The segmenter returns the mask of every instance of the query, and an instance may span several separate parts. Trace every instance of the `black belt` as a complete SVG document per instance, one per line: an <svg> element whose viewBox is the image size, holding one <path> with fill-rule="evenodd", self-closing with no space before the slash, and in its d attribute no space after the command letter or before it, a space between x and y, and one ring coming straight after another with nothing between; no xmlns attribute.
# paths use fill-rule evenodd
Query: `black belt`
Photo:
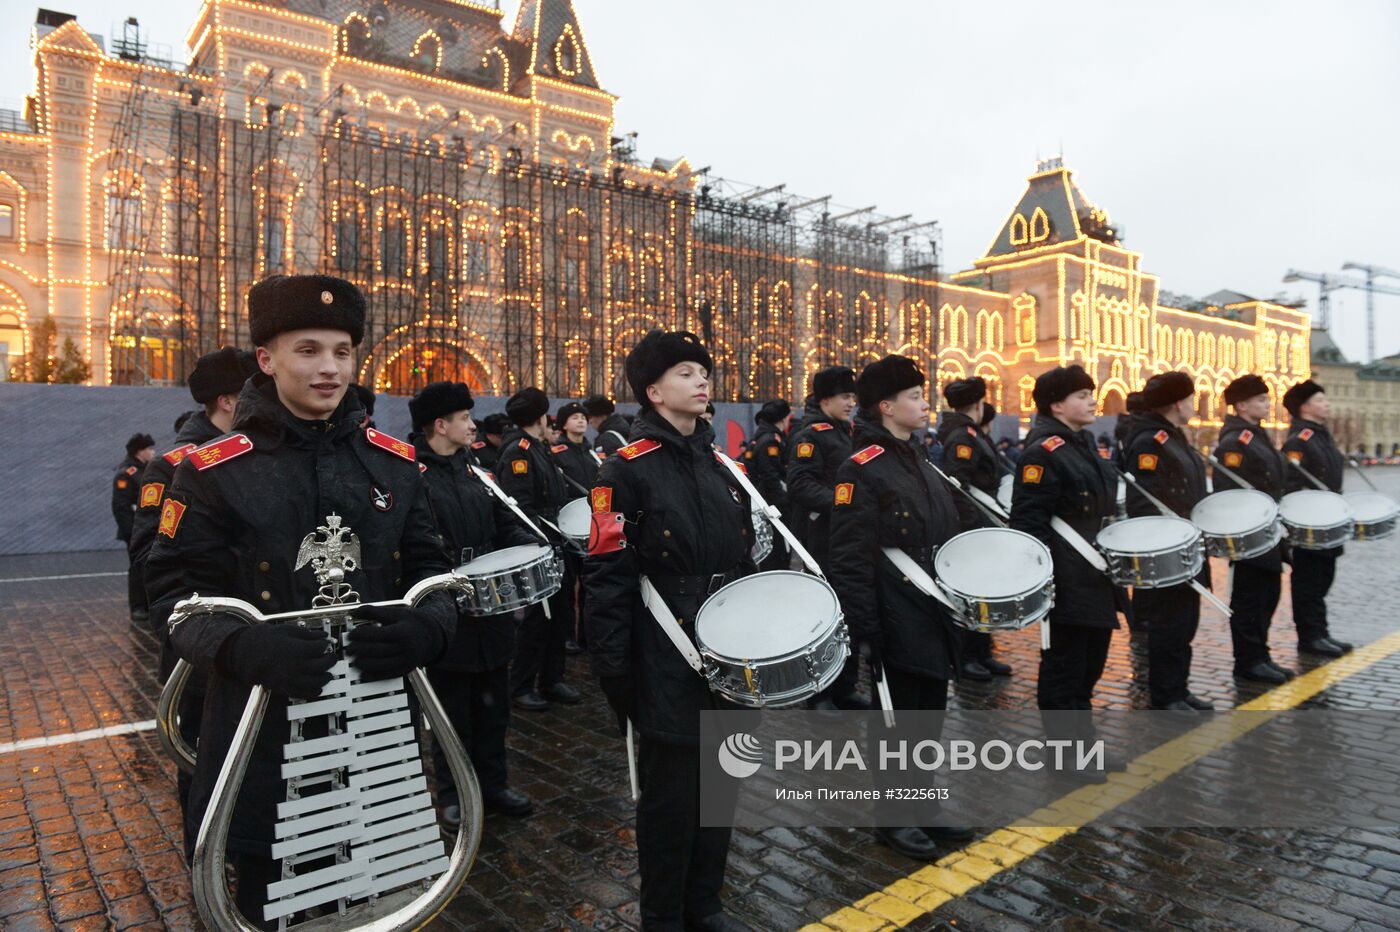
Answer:
<svg viewBox="0 0 1400 932"><path fill-rule="evenodd" d="M664 597L682 597L707 596L740 577L737 568L729 571L712 574L684 575L647 575L656 591Z"/></svg>

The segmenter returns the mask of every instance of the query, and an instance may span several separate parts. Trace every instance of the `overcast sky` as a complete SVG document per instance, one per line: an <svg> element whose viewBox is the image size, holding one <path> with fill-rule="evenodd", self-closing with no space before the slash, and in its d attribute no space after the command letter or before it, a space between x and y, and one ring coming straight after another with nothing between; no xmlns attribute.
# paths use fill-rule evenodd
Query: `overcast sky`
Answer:
<svg viewBox="0 0 1400 932"><path fill-rule="evenodd" d="M1316 301L1316 286L1280 282L1288 267L1336 273L1347 260L1400 269L1400 117L1400 3L1384 0L1333 2L1194 0L1151 3L910 0L856 3L832 0L575 0L601 84L618 96L618 131L636 130L641 157L683 155L727 178L764 185L786 182L790 192L941 222L949 272L980 256L1019 195L1036 159L1061 152L1086 196L1110 214L1166 290L1200 296L1225 287L1266 298L1281 292ZM56 8L75 13L90 31L105 33L126 14L139 17L151 41L171 45L180 57L197 0L53 0ZM1 0L7 28L0 32L0 99L19 100L32 86L27 40L35 6ZM1364 294L1344 291L1333 297L1333 332L1349 358L1365 354ZM1376 298L1379 352L1400 353L1400 296ZM502 0L509 26L519 2Z"/></svg>

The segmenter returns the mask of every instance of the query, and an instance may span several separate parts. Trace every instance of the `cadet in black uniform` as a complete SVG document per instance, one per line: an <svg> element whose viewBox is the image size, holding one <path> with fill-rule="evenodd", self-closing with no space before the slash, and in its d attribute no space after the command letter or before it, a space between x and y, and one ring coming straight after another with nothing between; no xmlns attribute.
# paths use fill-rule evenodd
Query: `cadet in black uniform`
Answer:
<svg viewBox="0 0 1400 932"><path fill-rule="evenodd" d="M1002 463L990 439L982 429L984 409L990 407L985 401L986 383L980 376L952 381L944 387L943 396L952 410L944 413L939 422L935 435L942 448L941 470L965 485L973 487L995 500L1001 477L1009 471ZM962 640L962 677L976 681L988 681L994 675L1011 675L1012 667L993 659L991 634L959 629ZM953 500L958 512L961 531L997 526L961 492L953 492Z"/></svg>
<svg viewBox="0 0 1400 932"><path fill-rule="evenodd" d="M354 348L363 336L365 299L351 283L327 276L273 276L255 284L248 294L250 328L262 373L249 380L240 395L233 433L194 450L181 462L166 498L146 574L155 613L166 619L175 603L195 592L243 599L268 614L309 608L319 589L311 569L293 569L301 542L336 513L359 539L362 559L346 578L365 603L399 597L418 580L450 569L434 526L425 484L409 444L360 427L365 413L349 387L354 371ZM292 624L250 625L224 614L188 618L170 629L174 650L208 677L198 761L185 820L187 838L195 838L252 685L266 686L272 696L234 812L227 847L238 876L237 902L246 917L261 917L268 883L282 876L270 853L276 806L287 797L280 771L288 735L287 697L314 698L328 681L337 656L321 633ZM449 595L434 592L413 608L359 608L353 614L379 625L360 625L349 637L346 654L366 679L387 679L433 663L443 654L455 628L455 610Z"/></svg>
<svg viewBox="0 0 1400 932"><path fill-rule="evenodd" d="M820 370L813 375L802 427L791 438L788 445L787 486L789 506L797 519L795 534L829 579L841 570L829 560L829 529L837 470L852 451L850 419L857 403L855 376L850 367L831 366ZM809 703L814 708L865 709L871 705L857 692L858 668L857 645L852 644L852 654L833 683Z"/></svg>
<svg viewBox="0 0 1400 932"><path fill-rule="evenodd" d="M755 429L743 457L750 480L769 505L777 508L787 516L788 508L785 475L785 465L788 454L787 429L791 420L791 408L788 402L781 400L765 402L755 416ZM787 569L791 558L785 540L775 531L772 552L759 566L760 570Z"/></svg>
<svg viewBox="0 0 1400 932"><path fill-rule="evenodd" d="M1143 391L1129 392L1125 400L1125 413L1118 417L1114 427L1113 436L1113 443L1115 455L1120 457L1128 438L1136 433L1139 416L1148 410Z"/></svg>
<svg viewBox="0 0 1400 932"><path fill-rule="evenodd" d="M140 474L155 454L154 440L149 434L139 433L131 436L126 443L126 456L119 465L112 482L111 507L117 526L117 538L127 545L129 562L128 573L128 596L130 619L132 623L145 623L149 617L142 576L131 548L134 519L138 505Z"/></svg>
<svg viewBox="0 0 1400 932"><path fill-rule="evenodd" d="M1262 556L1232 562L1231 621L1235 677L1278 685L1295 674L1272 662L1268 645L1268 630L1281 594L1281 578L1287 543L1283 541ZM1235 410L1224 418L1214 455L1216 459L1255 488L1278 501L1285 492L1287 464L1260 423L1269 414L1271 402L1266 383L1257 375L1249 374L1233 380L1224 390L1223 400ZM1216 469L1213 478L1215 491L1240 487L1222 470Z"/></svg>
<svg viewBox="0 0 1400 932"><path fill-rule="evenodd" d="M569 499L589 496L603 457L592 449L586 438L588 422L584 406L576 402L568 402L554 414L555 429L560 437L551 449L557 466L567 479ZM573 586L573 602L574 610L569 622L569 635L565 643L565 654L575 655L583 652L588 642L582 622L584 607L585 591L582 585L582 557L571 549L565 549L564 556Z"/></svg>
<svg viewBox="0 0 1400 932"><path fill-rule="evenodd" d="M933 551L961 531L953 492L914 445L913 432L927 426L929 406L924 394L925 376L912 358L892 355L865 367L857 383L860 405L855 427L855 452L838 467L831 520L831 559L838 571L830 577L851 632L863 644L875 676L885 675L895 710L945 710L949 681L957 674L958 634L942 606L918 590L880 551L888 546L901 549L933 577ZM966 841L974 834L965 828L878 828L876 835L893 849L911 858L928 859L938 856L936 841Z"/></svg>
<svg viewBox="0 0 1400 932"><path fill-rule="evenodd" d="M549 402L543 390L528 386L507 399L507 413L516 427L506 434L498 455L495 472L498 483L528 517L556 524L560 507L579 495L572 494L555 463L545 439ZM524 711L543 711L550 703L575 704L581 701L581 694L565 682L565 643L574 629L573 573L567 562L561 588L556 595L525 610L511 676L514 703ZM558 544L562 543L548 526L536 521Z"/></svg>
<svg viewBox="0 0 1400 932"><path fill-rule="evenodd" d="M589 425L595 432L594 449L605 457L615 454L618 449L627 444L631 429L631 425L626 418L616 412L614 402L602 394L594 394L584 401L584 406Z"/></svg>
<svg viewBox="0 0 1400 932"><path fill-rule="evenodd" d="M166 493L171 487L176 468L190 451L228 432L233 424L238 395L247 379L258 372L254 353L227 347L199 358L188 379L189 390L194 400L202 406L184 419L176 438L177 446L163 454L152 458L141 475L140 504L135 517L130 548L133 564L143 580L150 549L154 543ZM179 730L184 740L192 747L197 746L204 699L204 679L198 670L192 670L180 697ZM162 643L158 677L163 683L173 670L177 659L170 641L168 630L162 619L154 631ZM182 769L177 769L177 795L183 812L187 808L192 776ZM194 845L191 837L186 844Z"/></svg>
<svg viewBox="0 0 1400 932"><path fill-rule="evenodd" d="M1282 448L1285 455L1334 492L1341 493L1345 460L1325 423L1330 415L1330 404L1322 386L1310 379L1293 385L1284 395L1282 402L1292 417L1287 436ZM1344 553L1341 547L1329 550L1311 550L1295 547L1292 551L1291 593L1294 619L1301 651L1328 657L1338 657L1352 650L1352 644L1330 637L1328 625L1326 597L1335 577L1336 561ZM1317 488L1298 469L1290 465L1285 480L1286 492Z"/></svg>
<svg viewBox="0 0 1400 932"><path fill-rule="evenodd" d="M592 496L594 526L586 561L587 623L594 670L623 731L629 717L640 734L638 761L641 796L637 808L636 832L641 881L641 916L643 929L741 932L749 927L723 913L720 898L731 828L699 826L699 731L701 710L721 707L646 608L640 596L640 576L647 576L692 642L696 612L709 593L755 568L749 558L752 536L749 498L713 452L713 433L700 417L708 400L711 356L692 333L652 331L629 353L625 366L627 380L642 407L630 443L605 460Z"/></svg>
<svg viewBox="0 0 1400 932"><path fill-rule="evenodd" d="M1089 711L1092 707L1092 695L1104 667L1119 608L1126 600L1106 575L1097 570L1051 528L1051 518L1060 517L1091 546L1105 520L1115 515L1118 478L1113 464L1099 455L1086 427L1095 420L1094 381L1081 366L1075 365L1051 370L1037 377L1033 391L1037 413L1016 472L1009 526L1033 536L1049 547L1054 565L1055 604L1050 614L1050 648L1041 652L1037 696L1039 709ZM1085 720L1076 728L1092 728Z"/></svg>
<svg viewBox="0 0 1400 932"><path fill-rule="evenodd" d="M1179 516L1189 520L1192 509L1207 494L1205 464L1183 432L1195 412L1195 388L1191 377L1182 372L1168 372L1151 377L1141 393L1142 406L1130 421L1131 430L1123 437L1120 468L1132 474L1140 485ZM1193 639L1200 621L1200 596L1187 584L1163 588L1134 588L1132 598L1133 618L1148 631L1148 680L1151 708L1180 711L1209 710L1214 706L1188 691ZM1157 508L1129 484L1126 507L1130 517L1159 515ZM1209 588L1210 568L1207 560L1196 580Z"/></svg>
<svg viewBox="0 0 1400 932"><path fill-rule="evenodd" d="M510 429L510 420L505 414L497 413L483 418L478 425L479 438L472 443L469 448L474 459L483 468L494 472L505 433Z"/></svg>
<svg viewBox="0 0 1400 932"><path fill-rule="evenodd" d="M515 651L515 620L511 612L493 616L459 616L456 635L439 661L428 669L429 678L475 769L486 808L519 818L534 811L530 798L507 784L506 735L510 717L510 663ZM409 401L418 461L422 464L439 536L452 563L462 564L497 549L540 542L471 470L466 450L474 400L466 383L441 381L426 386ZM440 746L434 741L435 770L444 822L454 830L460 823L459 797Z"/></svg>

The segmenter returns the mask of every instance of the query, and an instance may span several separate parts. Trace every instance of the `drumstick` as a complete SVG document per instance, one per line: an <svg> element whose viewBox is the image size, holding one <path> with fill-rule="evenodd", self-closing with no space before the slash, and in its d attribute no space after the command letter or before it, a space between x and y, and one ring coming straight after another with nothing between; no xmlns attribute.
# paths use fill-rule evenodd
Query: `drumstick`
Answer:
<svg viewBox="0 0 1400 932"><path fill-rule="evenodd" d="M639 789L636 754L634 744L634 727L630 716L627 721L627 727L626 740L630 787L633 800L638 801L640 796Z"/></svg>
<svg viewBox="0 0 1400 932"><path fill-rule="evenodd" d="M1041 619L1040 623L1041 645L1041 650L1049 650L1051 645L1050 624L1047 617Z"/></svg>
<svg viewBox="0 0 1400 932"><path fill-rule="evenodd" d="M1121 474L1126 481L1132 484L1135 489L1164 516L1169 517L1180 517L1161 501L1146 490L1131 472L1124 471Z"/></svg>
<svg viewBox="0 0 1400 932"><path fill-rule="evenodd" d="M1188 584L1197 591L1200 596L1210 602L1228 618L1232 616L1232 612L1228 604L1223 601L1197 580L1193 579Z"/></svg>
<svg viewBox="0 0 1400 932"><path fill-rule="evenodd" d="M1258 491L1257 489L1243 478L1226 467L1212 454L1208 455L1202 457L1212 464L1224 474L1245 489Z"/></svg>
<svg viewBox="0 0 1400 932"><path fill-rule="evenodd" d="M875 681L877 695L882 711L885 726L889 728L895 727L895 716L891 697L885 675L882 667L880 675Z"/></svg>
<svg viewBox="0 0 1400 932"><path fill-rule="evenodd" d="M1375 492L1381 492L1379 490L1355 461L1348 457L1344 457L1346 464L1354 469L1363 481Z"/></svg>
<svg viewBox="0 0 1400 932"><path fill-rule="evenodd" d="M1330 492L1332 490L1312 474L1298 462L1290 457L1286 457L1287 461L1299 471L1319 490Z"/></svg>
<svg viewBox="0 0 1400 932"><path fill-rule="evenodd" d="M996 525L1004 528L1006 517L994 501L974 487L964 485L961 481L948 475L935 464L930 463L931 468L942 478L965 496Z"/></svg>

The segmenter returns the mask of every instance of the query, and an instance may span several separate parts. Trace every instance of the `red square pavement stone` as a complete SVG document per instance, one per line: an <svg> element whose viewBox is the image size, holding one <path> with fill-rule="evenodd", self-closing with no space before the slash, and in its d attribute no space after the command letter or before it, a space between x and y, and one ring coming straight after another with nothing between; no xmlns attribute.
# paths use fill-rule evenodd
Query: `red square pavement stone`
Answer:
<svg viewBox="0 0 1400 932"><path fill-rule="evenodd" d="M89 857L89 864L94 874L102 874L135 866L135 859L130 851L125 849L116 849L94 854Z"/></svg>
<svg viewBox="0 0 1400 932"><path fill-rule="evenodd" d="M187 905L168 912L163 915L166 927L174 932L193 932L202 928L202 924L199 921L195 909L192 905Z"/></svg>
<svg viewBox="0 0 1400 932"><path fill-rule="evenodd" d="M79 869L58 874L48 874L45 883L45 887L51 896L96 889L96 884L90 872L85 869Z"/></svg>
<svg viewBox="0 0 1400 932"><path fill-rule="evenodd" d="M126 929L156 920L158 915L149 897L142 894L138 894L114 901L110 907L110 919L116 929Z"/></svg>
<svg viewBox="0 0 1400 932"><path fill-rule="evenodd" d="M97 885L106 899L110 902L133 896L142 891L145 885L144 877L136 869L125 869L100 875L96 878Z"/></svg>
<svg viewBox="0 0 1400 932"><path fill-rule="evenodd" d="M64 932L105 932L112 927L106 916L102 914L97 914L62 923L59 927Z"/></svg>
<svg viewBox="0 0 1400 932"><path fill-rule="evenodd" d="M35 883L30 883L14 889L6 889L4 897L0 897L0 919L10 915L17 915L38 908L43 908L46 901L44 890L41 884Z"/></svg>
<svg viewBox="0 0 1400 932"><path fill-rule="evenodd" d="M46 858L55 854L80 848L79 836L75 833L61 833L50 835L43 835L38 840L38 844L41 855Z"/></svg>
<svg viewBox="0 0 1400 932"><path fill-rule="evenodd" d="M148 890L159 908L164 912L192 902L192 887L188 874L182 874L148 884Z"/></svg>
<svg viewBox="0 0 1400 932"><path fill-rule="evenodd" d="M24 913L6 918L4 927L7 932L46 932L57 928L45 908Z"/></svg>
<svg viewBox="0 0 1400 932"><path fill-rule="evenodd" d="M42 876L38 863L22 866L0 871L0 891L4 891L22 886L26 884L42 882Z"/></svg>
<svg viewBox="0 0 1400 932"><path fill-rule="evenodd" d="M94 888L79 892L71 893L52 898L51 907L54 916L61 923L93 915L103 911L104 905L100 895Z"/></svg>

